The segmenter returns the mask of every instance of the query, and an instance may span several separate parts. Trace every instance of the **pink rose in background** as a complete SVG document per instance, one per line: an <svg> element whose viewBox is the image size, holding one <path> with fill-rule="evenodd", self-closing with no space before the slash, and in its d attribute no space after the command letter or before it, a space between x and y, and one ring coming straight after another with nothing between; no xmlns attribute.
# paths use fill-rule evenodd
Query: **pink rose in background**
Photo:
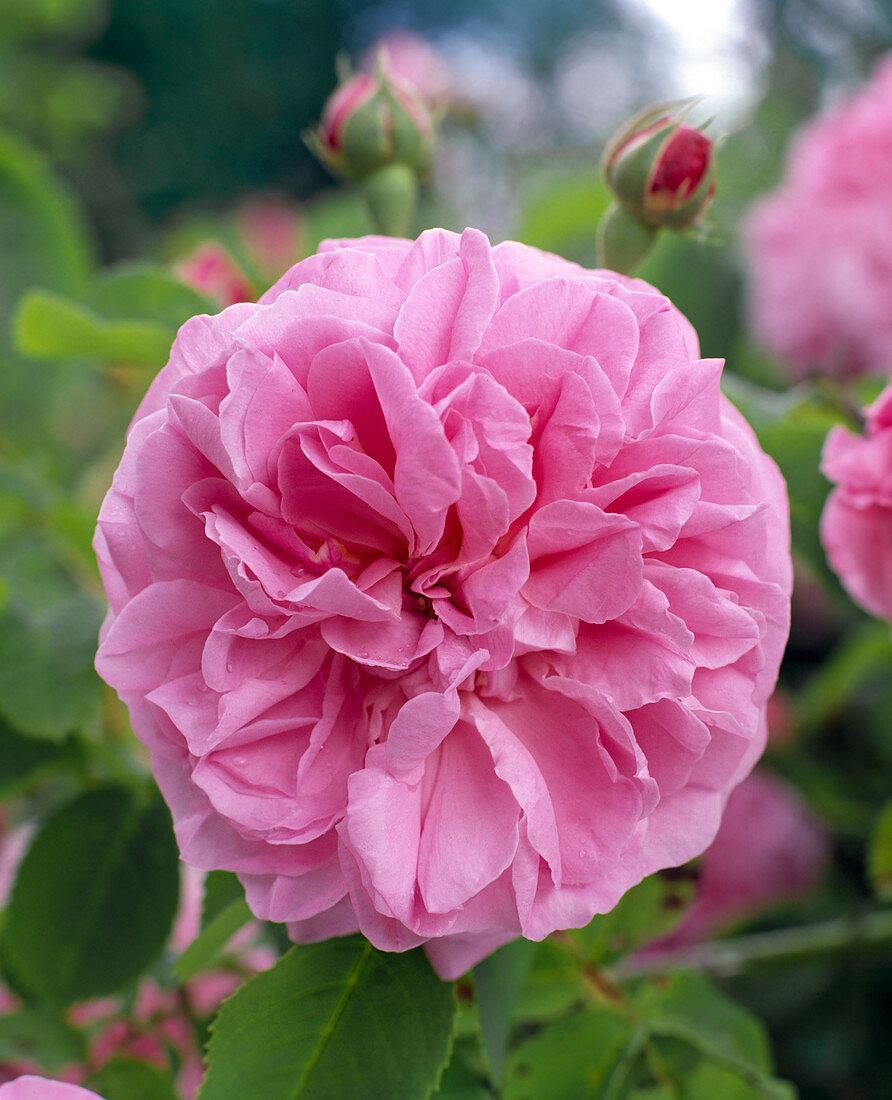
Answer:
<svg viewBox="0 0 892 1100"><path fill-rule="evenodd" d="M102 1100L97 1093L72 1084L55 1081L32 1075L25 1075L0 1086L0 1100Z"/></svg>
<svg viewBox="0 0 892 1100"><path fill-rule="evenodd" d="M244 247L262 277L268 280L276 279L304 254L304 226L298 209L285 198L268 195L261 195L246 201L236 213L235 221ZM244 297L237 300L251 300Z"/></svg>
<svg viewBox="0 0 892 1100"><path fill-rule="evenodd" d="M890 384L867 411L866 435L856 434L840 425L830 431L824 445L821 470L835 486L829 495L821 520L821 538L830 564L853 599L870 613L892 621L892 388Z"/></svg>
<svg viewBox="0 0 892 1100"><path fill-rule="evenodd" d="M777 191L754 206L747 228L752 322L757 337L799 377L810 369L839 375L888 371L892 365L892 203L892 59L885 60L870 83L855 97L811 121L801 130L789 154L786 175Z"/></svg>
<svg viewBox="0 0 892 1100"><path fill-rule="evenodd" d="M783 480L719 388L720 362L700 359L693 329L663 296L643 282L595 272L512 242L492 248L481 233L431 230L414 242L389 238L331 242L286 274L260 301L187 322L134 420L122 462L101 512L95 544L110 603L96 666L126 702L172 812L186 861L238 872L256 916L287 924L292 938L304 942L360 930L379 948L399 951L423 943L439 974L450 979L518 934L537 939L606 911L645 874L694 858L712 841L728 794L749 772L765 744L765 712L788 631L791 566Z"/></svg>
<svg viewBox="0 0 892 1100"><path fill-rule="evenodd" d="M729 925L779 903L809 894L819 883L829 856L829 841L825 830L792 788L765 770L756 770L731 793L716 837L702 858L694 903L672 932L647 946L646 953L664 953L708 938Z"/></svg>
<svg viewBox="0 0 892 1100"><path fill-rule="evenodd" d="M210 241L202 244L175 266L175 273L189 286L224 306L245 301L252 301L256 295L247 278L230 254L222 245Z"/></svg>

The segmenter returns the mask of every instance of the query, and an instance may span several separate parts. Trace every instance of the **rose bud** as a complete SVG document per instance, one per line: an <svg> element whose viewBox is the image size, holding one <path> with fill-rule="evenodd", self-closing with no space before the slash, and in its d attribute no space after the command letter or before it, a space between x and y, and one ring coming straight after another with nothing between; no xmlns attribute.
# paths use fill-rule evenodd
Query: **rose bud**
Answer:
<svg viewBox="0 0 892 1100"><path fill-rule="evenodd" d="M683 124L672 112L672 105L657 105L640 112L621 128L607 144L603 160L603 173L607 186L622 206L636 219L656 228L687 229L701 217L714 195L716 183L716 163L713 143L700 129Z"/></svg>
<svg viewBox="0 0 892 1100"><path fill-rule="evenodd" d="M389 77L382 61L374 75L359 73L348 78L328 100L318 129L304 135L308 146L333 173L360 185L375 227L382 234L398 236L408 231L417 202L418 176L426 172L432 160L435 128L431 115L421 99L411 87Z"/></svg>
<svg viewBox="0 0 892 1100"><path fill-rule="evenodd" d="M434 125L429 112L412 87L391 78L380 65L377 74L356 73L340 85L328 100L318 129L307 134L305 139L312 150L335 175L361 182L379 170L391 165L403 165L421 174L429 168L433 154Z"/></svg>
<svg viewBox="0 0 892 1100"><path fill-rule="evenodd" d="M210 240L199 245L186 257L174 266L174 271L182 281L195 290L216 301L224 308L238 302L253 301L257 296L247 277L231 255L223 246Z"/></svg>

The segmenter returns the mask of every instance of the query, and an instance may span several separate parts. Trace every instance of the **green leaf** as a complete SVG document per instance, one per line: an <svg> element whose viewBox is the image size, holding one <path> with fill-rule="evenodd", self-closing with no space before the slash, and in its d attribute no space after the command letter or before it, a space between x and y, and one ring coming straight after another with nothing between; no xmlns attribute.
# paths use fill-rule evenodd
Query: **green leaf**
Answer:
<svg viewBox="0 0 892 1100"><path fill-rule="evenodd" d="M652 1033L681 1039L710 1060L716 1061L751 1079L772 1073L772 1066L768 1040L761 1022L718 990L704 975L691 971L675 971L645 984L635 992L634 1004Z"/></svg>
<svg viewBox="0 0 892 1100"><path fill-rule="evenodd" d="M585 169L550 181L540 187L527 199L517 232L517 239L529 245L579 260L590 261L594 256L595 241L599 223L613 199L591 167Z"/></svg>
<svg viewBox="0 0 892 1100"><path fill-rule="evenodd" d="M578 960L565 936L558 937L552 936L537 945L531 966L518 996L514 1014L516 1020L540 1023L566 1013L573 1005L581 1004L586 998L586 992Z"/></svg>
<svg viewBox="0 0 892 1100"><path fill-rule="evenodd" d="M519 1044L509 1055L502 1100L599 1100L610 1096L611 1081L617 1066L624 1062L627 1049L637 1041L630 1022L620 1011L598 1006L550 1024L533 1037Z"/></svg>
<svg viewBox="0 0 892 1100"><path fill-rule="evenodd" d="M234 902L245 898L245 891L236 874L227 871L215 870L208 873L205 877L200 926L202 931L213 921L215 917Z"/></svg>
<svg viewBox="0 0 892 1100"><path fill-rule="evenodd" d="M499 949L475 967L473 973L483 1039L494 1079L498 1081L502 1076L511 1022L517 996L531 965L537 945L525 939L517 939Z"/></svg>
<svg viewBox="0 0 892 1100"><path fill-rule="evenodd" d="M605 965L628 953L641 944L668 932L679 920L694 895L695 875L687 878L677 875L656 874L648 877L624 895L617 905L609 913L596 916L585 928L567 933L569 937L583 946L590 964L594 966Z"/></svg>
<svg viewBox="0 0 892 1100"><path fill-rule="evenodd" d="M454 1048L452 1057L440 1080L439 1086L434 1094L434 1100L492 1100L494 1094L463 1057L460 1056L458 1050Z"/></svg>
<svg viewBox="0 0 892 1100"><path fill-rule="evenodd" d="M885 901L892 901L892 799L885 804L878 816L870 842L868 853L868 867L871 880L877 896Z"/></svg>
<svg viewBox="0 0 892 1100"><path fill-rule="evenodd" d="M779 1100L795 1100L796 1093L792 1086L780 1081L772 1081L766 1092L766 1086L749 1082L727 1069L712 1063L705 1062L699 1064L690 1076L683 1082L680 1094L682 1100L765 1100L770 1097Z"/></svg>
<svg viewBox="0 0 892 1100"><path fill-rule="evenodd" d="M107 787L86 793L57 812L38 833L20 867L9 906L3 937L3 958L17 984L38 1000L62 1004L115 992L133 982L160 953L170 931L178 900L178 855L167 808L156 794L146 801L125 787Z"/></svg>
<svg viewBox="0 0 892 1100"><path fill-rule="evenodd" d="M23 789L30 783L47 773L67 768L79 763L82 757L78 743L71 738L63 743L20 735L0 718L0 759L3 763L0 779L0 798L7 798Z"/></svg>
<svg viewBox="0 0 892 1100"><path fill-rule="evenodd" d="M93 656L102 615L100 604L91 597L74 592L37 612L26 608L11 585L10 597L0 612L0 712L20 732L59 740L76 728L91 714L99 698L100 682L93 668Z"/></svg>
<svg viewBox="0 0 892 1100"><path fill-rule="evenodd" d="M359 936L292 948L272 969L252 979L224 1004L214 1025L208 1053L209 1067L199 1100L228 1100L249 1093L270 1100L325 1100L336 1097L361 1097L365 1100L425 1100L435 1088L449 1056L456 1010L453 987L439 980L419 950L399 954L379 952Z"/></svg>
<svg viewBox="0 0 892 1100"><path fill-rule="evenodd" d="M0 129L0 316L8 316L16 300L29 286L41 285L56 291L76 293L83 287L93 266L93 257L85 224L78 205L56 178L44 156L20 138Z"/></svg>
<svg viewBox="0 0 892 1100"><path fill-rule="evenodd" d="M86 1057L85 1041L82 1034L70 1026L57 1014L42 1008L29 1007L17 1012L0 1015L0 1063L22 1061L33 1063L48 1073L54 1073L69 1065L83 1063Z"/></svg>
<svg viewBox="0 0 892 1100"><path fill-rule="evenodd" d="M106 270L92 280L85 298L85 304L99 316L113 320L122 318L150 320L175 330L191 317L200 314L218 312L218 307L209 299L184 283L163 266L149 263L120 265Z"/></svg>
<svg viewBox="0 0 892 1100"><path fill-rule="evenodd" d="M107 320L83 305L48 291L32 290L22 299L14 320L13 331L15 344L22 353L31 357L51 359L86 356L105 362L124 362L155 367L165 364L174 336L173 327L155 321L138 319Z"/></svg>
<svg viewBox="0 0 892 1100"><path fill-rule="evenodd" d="M147 1063L123 1057L116 1057L110 1061L86 1081L86 1087L97 1092L105 1100L178 1100L179 1094L169 1078Z"/></svg>
<svg viewBox="0 0 892 1100"><path fill-rule="evenodd" d="M249 922L254 916L243 898L233 902L217 914L185 950L173 967L174 976L182 983L201 971L210 968L235 933Z"/></svg>

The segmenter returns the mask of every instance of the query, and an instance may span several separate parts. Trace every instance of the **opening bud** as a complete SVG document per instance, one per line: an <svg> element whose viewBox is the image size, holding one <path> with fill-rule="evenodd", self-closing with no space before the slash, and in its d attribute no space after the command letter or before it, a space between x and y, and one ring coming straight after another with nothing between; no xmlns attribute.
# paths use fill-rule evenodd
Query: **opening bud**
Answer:
<svg viewBox="0 0 892 1100"><path fill-rule="evenodd" d="M619 203L635 218L654 228L686 229L696 223L708 206L715 192L717 171L714 144L700 128L688 125L683 121L684 113L676 113L681 104L660 104L646 109L629 120L610 140L606 146L602 166L605 182Z"/></svg>
<svg viewBox="0 0 892 1100"><path fill-rule="evenodd" d="M327 100L318 129L305 134L305 140L311 149L335 175L360 183L381 169L394 165L404 166L420 174L426 172L432 160L435 127L429 110L411 87L391 78L380 65L376 74L358 73L349 76Z"/></svg>

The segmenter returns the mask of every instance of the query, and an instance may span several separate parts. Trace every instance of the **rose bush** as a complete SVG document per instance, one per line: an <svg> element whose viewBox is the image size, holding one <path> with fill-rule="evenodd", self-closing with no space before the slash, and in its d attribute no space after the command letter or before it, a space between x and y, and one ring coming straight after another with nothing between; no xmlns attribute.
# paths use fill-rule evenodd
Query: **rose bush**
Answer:
<svg viewBox="0 0 892 1100"><path fill-rule="evenodd" d="M644 875L697 856L715 836L724 803L764 748L764 714L788 630L791 575L786 498L782 478L718 387L721 362L700 359L693 329L666 299L646 283L592 271L511 242L492 248L482 233L433 231L414 242L381 238L333 242L290 270L261 300L188 321L134 418L123 459L101 512L95 544L110 603L96 666L127 704L170 806L184 858L197 866L237 871L257 916L284 923L299 942L360 930L378 947L397 951L424 943L437 972L451 978L517 934L536 939L607 910Z"/></svg>
<svg viewBox="0 0 892 1100"><path fill-rule="evenodd" d="M821 470L835 486L828 498L821 520L821 538L831 565L854 600L872 614L892 621L892 452L892 386L888 386L867 413L866 434L857 434L840 425L830 430L823 451Z"/></svg>
<svg viewBox="0 0 892 1100"><path fill-rule="evenodd" d="M857 96L811 121L802 129L789 154L785 177L777 191L754 206L747 226L752 324L756 335L800 377L810 368L837 375L888 370L892 364L892 208L887 198L892 184L892 60L886 60L866 87Z"/></svg>

